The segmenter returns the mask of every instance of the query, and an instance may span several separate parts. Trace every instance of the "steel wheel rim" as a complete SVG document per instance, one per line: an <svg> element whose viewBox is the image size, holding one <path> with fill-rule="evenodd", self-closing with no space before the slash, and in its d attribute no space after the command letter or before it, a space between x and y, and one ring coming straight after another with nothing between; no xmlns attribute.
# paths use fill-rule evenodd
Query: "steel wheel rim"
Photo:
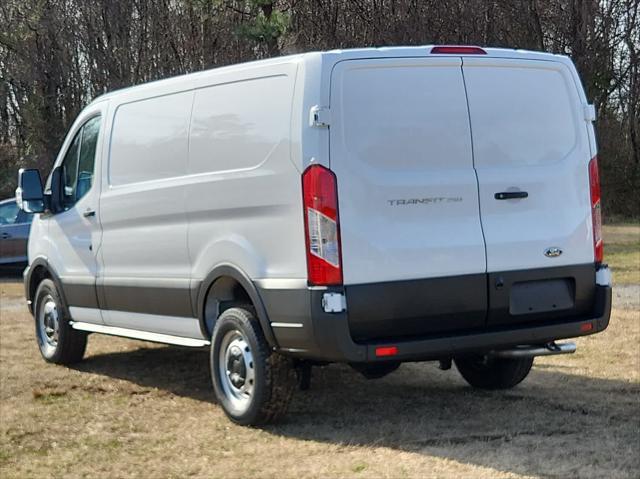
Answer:
<svg viewBox="0 0 640 479"><path fill-rule="evenodd" d="M218 372L222 388L225 396L235 410L242 412L247 410L253 398L255 387L255 366L250 346L243 334L237 330L233 330L226 333L221 341L218 355L219 363Z"/></svg>
<svg viewBox="0 0 640 479"><path fill-rule="evenodd" d="M52 351L57 348L59 337L59 330L60 326L58 306L53 297L48 293L42 300L38 313L38 328L41 346L47 351Z"/></svg>

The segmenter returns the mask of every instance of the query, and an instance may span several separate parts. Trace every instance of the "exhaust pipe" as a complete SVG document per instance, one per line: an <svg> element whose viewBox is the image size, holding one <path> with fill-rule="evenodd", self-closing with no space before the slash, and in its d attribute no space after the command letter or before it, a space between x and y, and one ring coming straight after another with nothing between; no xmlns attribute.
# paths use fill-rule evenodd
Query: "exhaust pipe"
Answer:
<svg viewBox="0 0 640 479"><path fill-rule="evenodd" d="M558 344L553 341L542 346L518 346L512 349L492 351L490 355L495 357L506 358L519 358L554 355L565 354L573 354L576 350L576 344L572 342Z"/></svg>

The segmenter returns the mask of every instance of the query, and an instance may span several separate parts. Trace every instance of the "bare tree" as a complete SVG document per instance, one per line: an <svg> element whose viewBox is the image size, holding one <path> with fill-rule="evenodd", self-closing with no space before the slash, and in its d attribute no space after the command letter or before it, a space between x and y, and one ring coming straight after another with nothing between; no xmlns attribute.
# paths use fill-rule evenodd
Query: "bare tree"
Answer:
<svg viewBox="0 0 640 479"><path fill-rule="evenodd" d="M589 98L597 105L601 168L607 208L611 213L640 217L640 202L630 200L640 185L640 53L639 0L365 0L5 0L0 3L0 196L12 195L16 166L29 165L48 170L67 128L81 108L103 92L165 77L253 59L311 50L383 45L472 44L541 50L571 55L581 73Z"/></svg>

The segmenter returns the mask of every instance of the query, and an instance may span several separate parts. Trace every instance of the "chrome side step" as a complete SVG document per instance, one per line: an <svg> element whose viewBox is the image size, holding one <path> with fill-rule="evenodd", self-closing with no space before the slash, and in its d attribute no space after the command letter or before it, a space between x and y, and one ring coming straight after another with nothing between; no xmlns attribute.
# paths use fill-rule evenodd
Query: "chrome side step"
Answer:
<svg viewBox="0 0 640 479"><path fill-rule="evenodd" d="M541 356L565 354L571 354L575 352L577 348L575 343L570 342L559 344L552 342L542 346L519 346L512 349L494 351L490 353L491 356L505 358L519 358Z"/></svg>
<svg viewBox="0 0 640 479"><path fill-rule="evenodd" d="M196 339L184 337L162 334L124 328L82 322L70 321L70 324L73 329L128 338L173 345L189 347L204 347L210 345L210 341L201 339Z"/></svg>

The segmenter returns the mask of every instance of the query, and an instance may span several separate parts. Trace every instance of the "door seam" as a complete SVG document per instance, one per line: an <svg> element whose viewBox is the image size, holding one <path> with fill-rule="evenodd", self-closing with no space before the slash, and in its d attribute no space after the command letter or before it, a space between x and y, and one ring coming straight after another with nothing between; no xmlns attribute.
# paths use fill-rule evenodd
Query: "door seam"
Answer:
<svg viewBox="0 0 640 479"><path fill-rule="evenodd" d="M482 235L485 255L486 301L487 299L487 306L485 318L485 326L487 323L489 318L490 304L490 297L489 290L490 286L489 281L487 243L482 219L481 204L481 198L478 174L475 163L475 156L473 132L468 94L467 85L464 70L464 58L461 57L461 63L460 68L465 95L465 100L467 107L467 115L470 134L472 161L472 165L474 172L476 183L478 203L478 210L480 227Z"/></svg>

